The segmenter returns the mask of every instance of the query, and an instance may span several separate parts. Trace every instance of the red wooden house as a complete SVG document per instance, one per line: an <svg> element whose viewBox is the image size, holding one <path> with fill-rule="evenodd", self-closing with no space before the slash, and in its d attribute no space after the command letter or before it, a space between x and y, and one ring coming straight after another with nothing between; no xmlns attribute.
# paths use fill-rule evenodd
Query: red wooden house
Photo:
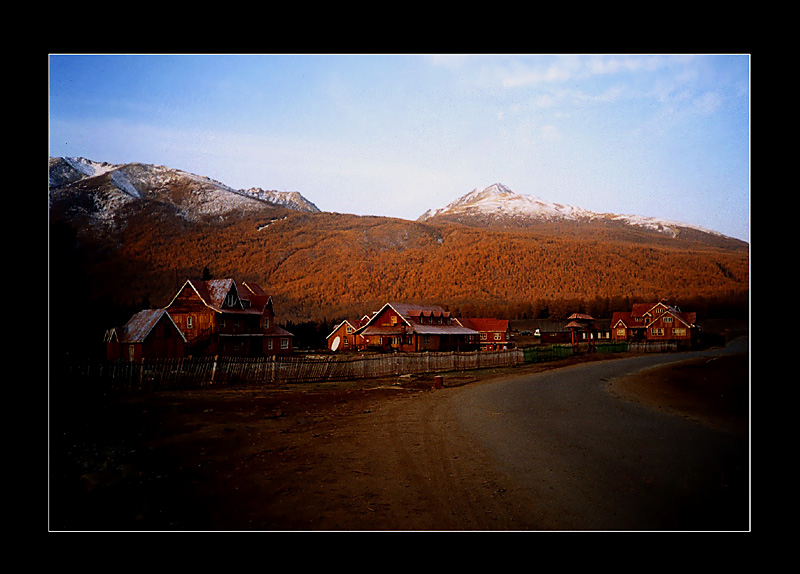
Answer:
<svg viewBox="0 0 800 574"><path fill-rule="evenodd" d="M691 342L696 333L696 312L682 312L678 307L669 305L665 299L657 303L640 303L634 304L630 312L614 312L611 325L613 341L668 341Z"/></svg>
<svg viewBox="0 0 800 574"><path fill-rule="evenodd" d="M132 361L140 360L144 358L178 358L183 357L187 341L180 330L167 311L163 309L150 309L137 312L124 326L115 328L107 332L105 339L108 359L113 360L125 359Z"/></svg>
<svg viewBox="0 0 800 574"><path fill-rule="evenodd" d="M355 333L363 336L366 349L375 350L409 352L426 351L470 350L476 347L479 333L472 329L462 326L442 307L434 305L416 305L400 303L387 303Z"/></svg>
<svg viewBox="0 0 800 574"><path fill-rule="evenodd" d="M187 280L166 308L187 340L187 354L239 356L260 356L292 353L293 335L276 324L272 298L258 284L246 282L239 285L232 278L206 281Z"/></svg>
<svg viewBox="0 0 800 574"><path fill-rule="evenodd" d="M454 320L463 326L478 332L478 341L479 349L484 350L501 350L509 347L510 338L509 321L491 318L458 318Z"/></svg>
<svg viewBox="0 0 800 574"><path fill-rule="evenodd" d="M365 343L363 335L354 333L362 326L362 321L366 325L367 317L359 321L351 319L346 319L339 323L327 337L327 345L330 351L355 351L364 347Z"/></svg>

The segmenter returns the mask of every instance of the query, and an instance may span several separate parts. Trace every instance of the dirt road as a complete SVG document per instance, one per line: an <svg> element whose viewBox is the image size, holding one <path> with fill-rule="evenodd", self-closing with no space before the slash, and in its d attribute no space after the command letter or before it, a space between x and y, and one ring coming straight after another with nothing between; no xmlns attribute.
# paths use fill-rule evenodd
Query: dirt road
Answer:
<svg viewBox="0 0 800 574"><path fill-rule="evenodd" d="M297 386L267 389L238 388L116 397L80 397L51 391L49 530L284 531L321 531L520 530L537 529L533 519L537 502L499 473L490 455L465 432L448 406L448 398L507 374L558 368L557 363L512 369L447 375L446 388L433 390L433 377ZM701 387L674 386L662 381L658 397L652 397L653 380L643 386L632 380L613 390L623 400L652 401L663 409L679 404L681 413L691 412L699 424L732 424L728 412L719 414L719 403ZM741 364L717 363L737 400L725 409L737 411L734 433L746 428L746 371L742 379ZM581 360L606 360L596 355Z"/></svg>

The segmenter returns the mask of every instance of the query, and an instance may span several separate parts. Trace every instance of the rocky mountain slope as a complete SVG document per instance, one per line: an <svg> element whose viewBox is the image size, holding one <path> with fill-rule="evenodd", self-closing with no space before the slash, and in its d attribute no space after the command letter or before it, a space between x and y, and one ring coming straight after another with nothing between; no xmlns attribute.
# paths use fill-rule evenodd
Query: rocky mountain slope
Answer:
<svg viewBox="0 0 800 574"><path fill-rule="evenodd" d="M83 158L62 158L49 158L49 192L51 208L70 211L73 217L85 217L96 223L112 224L124 218L123 212L132 207L142 208L144 203L158 203L169 207L180 217L193 222L272 210L277 207L310 212L320 212L317 207L297 192L266 191L259 188L236 190L209 178L162 166L136 163L120 165L96 162Z"/></svg>

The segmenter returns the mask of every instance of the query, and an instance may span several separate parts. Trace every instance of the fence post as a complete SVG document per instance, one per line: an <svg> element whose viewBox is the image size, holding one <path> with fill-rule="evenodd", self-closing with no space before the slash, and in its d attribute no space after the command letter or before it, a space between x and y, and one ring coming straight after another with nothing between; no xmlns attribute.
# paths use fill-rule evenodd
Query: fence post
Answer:
<svg viewBox="0 0 800 574"><path fill-rule="evenodd" d="M211 376L211 383L212 385L215 381L215 377L217 366L218 355L215 355L213 360Z"/></svg>

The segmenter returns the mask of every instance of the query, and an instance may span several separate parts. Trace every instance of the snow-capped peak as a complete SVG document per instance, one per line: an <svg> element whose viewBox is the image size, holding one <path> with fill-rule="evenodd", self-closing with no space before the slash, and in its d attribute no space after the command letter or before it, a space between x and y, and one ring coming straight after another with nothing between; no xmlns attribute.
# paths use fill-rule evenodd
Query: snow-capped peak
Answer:
<svg viewBox="0 0 800 574"><path fill-rule="evenodd" d="M559 218L573 219L590 216L591 212L583 209L550 202L534 196L516 193L501 183L496 183L481 190L477 188L444 207L436 210L429 210L418 219L422 221L440 215L451 215L464 214L485 215L499 217L548 219Z"/></svg>
<svg viewBox="0 0 800 574"><path fill-rule="evenodd" d="M584 221L620 221L634 226L643 227L676 237L680 228L687 228L717 235L721 234L698 226L646 216L599 213L578 207L551 202L535 196L517 193L499 182L483 189L475 189L442 208L427 211L419 217L418 222L441 216L459 219L471 218L483 221L522 222L563 220Z"/></svg>

